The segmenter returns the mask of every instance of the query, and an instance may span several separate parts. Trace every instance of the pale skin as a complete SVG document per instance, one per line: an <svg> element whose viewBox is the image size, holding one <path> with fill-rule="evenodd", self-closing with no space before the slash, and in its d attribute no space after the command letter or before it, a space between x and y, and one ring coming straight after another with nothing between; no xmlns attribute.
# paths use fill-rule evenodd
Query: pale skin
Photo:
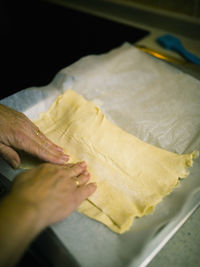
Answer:
<svg viewBox="0 0 200 267"><path fill-rule="evenodd" d="M49 163L44 163L33 169L19 174L15 179L10 192L0 203L0 266L14 266L18 261L31 241L46 227L59 221L67 217L87 198L97 189L95 183L89 183L90 175L87 170L86 162L81 162L74 164L67 164L68 156L64 154L62 149L54 144L44 136L41 132L37 135L38 128L26 117L20 113L4 106L0 105L0 155L14 168L20 167L20 158L15 149L19 150L23 150ZM76 181L78 181L78 187Z"/></svg>

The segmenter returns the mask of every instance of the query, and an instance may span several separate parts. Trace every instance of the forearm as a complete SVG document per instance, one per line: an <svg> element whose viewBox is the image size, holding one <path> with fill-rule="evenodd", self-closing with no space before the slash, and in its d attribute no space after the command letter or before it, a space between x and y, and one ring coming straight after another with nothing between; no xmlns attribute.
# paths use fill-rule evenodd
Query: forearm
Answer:
<svg viewBox="0 0 200 267"><path fill-rule="evenodd" d="M38 233L42 230L38 223L36 211L34 207L30 207L26 205L19 200L14 199L8 195L1 201L0 206L0 266L14 266L18 261L23 254L25 250Z"/></svg>

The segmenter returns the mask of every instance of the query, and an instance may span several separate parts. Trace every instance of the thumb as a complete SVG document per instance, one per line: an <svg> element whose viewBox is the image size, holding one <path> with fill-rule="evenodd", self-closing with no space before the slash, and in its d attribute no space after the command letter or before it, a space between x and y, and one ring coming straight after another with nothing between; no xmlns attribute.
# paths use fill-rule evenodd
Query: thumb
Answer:
<svg viewBox="0 0 200 267"><path fill-rule="evenodd" d="M20 159L18 153L10 147L1 143L0 144L0 154L4 160L6 160L12 168L16 169L19 168L20 164Z"/></svg>

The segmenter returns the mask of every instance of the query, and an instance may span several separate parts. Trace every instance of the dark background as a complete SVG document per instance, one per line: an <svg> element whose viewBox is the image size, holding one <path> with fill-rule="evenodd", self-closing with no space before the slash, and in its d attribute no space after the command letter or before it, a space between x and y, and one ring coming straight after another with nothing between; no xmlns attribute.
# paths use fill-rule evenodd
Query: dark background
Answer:
<svg viewBox="0 0 200 267"><path fill-rule="evenodd" d="M1 14L0 19L1 25L1 47L0 51L1 55L1 98L3 98L25 88L33 86L42 86L48 84L59 70L71 64L87 54L100 54L120 45L126 41L133 43L145 36L147 32L133 27L127 26L90 15L75 11L43 1L35 0L29 0L9 1L3 0L1 3Z"/></svg>

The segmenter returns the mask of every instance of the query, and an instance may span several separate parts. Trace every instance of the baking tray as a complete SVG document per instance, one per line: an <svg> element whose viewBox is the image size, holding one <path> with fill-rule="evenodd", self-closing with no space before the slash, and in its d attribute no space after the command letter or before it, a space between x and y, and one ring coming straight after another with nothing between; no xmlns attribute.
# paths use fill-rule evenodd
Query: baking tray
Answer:
<svg viewBox="0 0 200 267"><path fill-rule="evenodd" d="M31 88L24 90L1 101L1 103L8 105L23 112L32 119L36 118L39 113L46 110L59 94L70 88L78 92L101 108L108 118L120 127L147 142L174 152L181 153L190 152L200 147L200 82L194 78L180 71L169 65L144 54L129 44L125 44L120 47L100 56L89 56L82 59L59 72L50 84L44 87ZM139 219L135 219L129 232L119 235L111 231L102 224L89 218L82 214L75 212L63 221L50 227L63 245L77 261L80 266L87 267L99 266L103 267L112 266L118 267L125 266L146 266L151 260L181 226L198 206L200 202L200 164L197 158L187 179L181 181L180 185L158 205L153 213ZM1 173L11 180L21 170L15 171L11 169L1 160Z"/></svg>

